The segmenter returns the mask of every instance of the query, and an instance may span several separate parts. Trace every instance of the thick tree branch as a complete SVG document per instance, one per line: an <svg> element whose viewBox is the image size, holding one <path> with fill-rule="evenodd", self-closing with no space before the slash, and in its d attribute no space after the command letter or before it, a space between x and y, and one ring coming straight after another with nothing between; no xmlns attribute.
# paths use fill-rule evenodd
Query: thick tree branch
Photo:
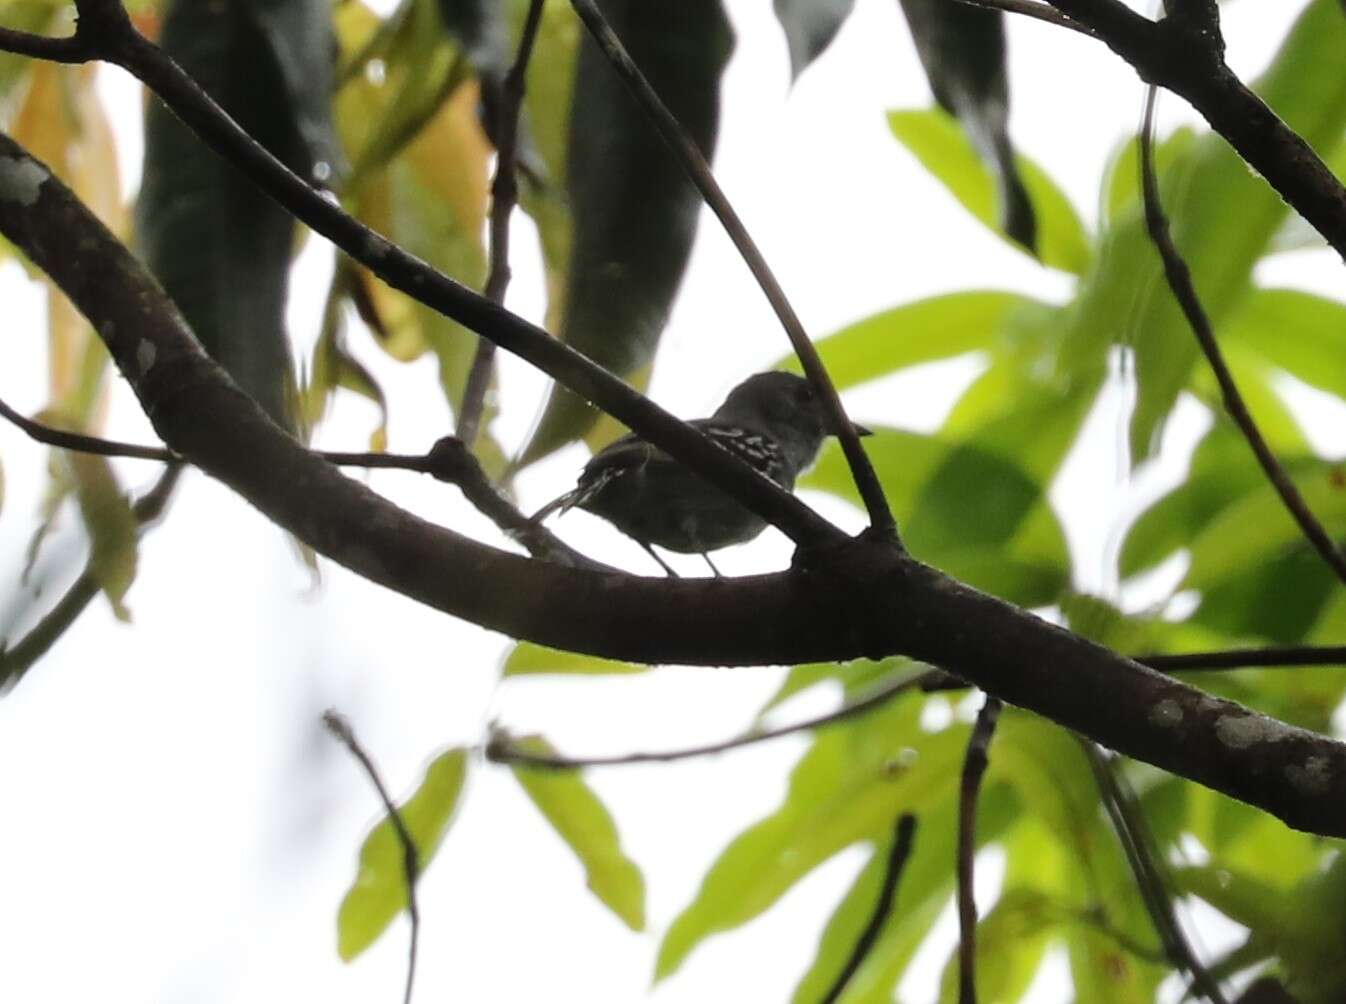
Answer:
<svg viewBox="0 0 1346 1004"><path fill-rule="evenodd" d="M759 665L904 655L948 670L1006 701L1043 715L1110 747L1260 807L1301 830L1346 837L1346 746L1193 689L928 568L884 539L845 539L799 551L791 572L724 580L646 579L565 567L509 554L416 518L350 479L281 430L200 349L180 315L139 261L49 171L0 134L0 231L54 280L100 334L166 446L238 492L269 519L351 571L421 602L500 633L568 650L649 663Z"/></svg>
<svg viewBox="0 0 1346 1004"><path fill-rule="evenodd" d="M638 102L725 229L777 315L810 382L826 406L860 496L870 518L871 530L880 535L896 535L896 524L879 479L864 450L857 431L846 414L837 391L813 343L757 245L718 184L698 146L659 97L592 0L570 0L573 7L598 46Z"/></svg>
<svg viewBox="0 0 1346 1004"><path fill-rule="evenodd" d="M118 0L80 0L77 40L88 59L101 59L121 66L142 82L214 151L228 160L270 197L390 285L460 323L524 359L608 413L767 520L800 545L840 540L844 535L804 503L573 349L400 249L346 213L286 167L238 126L176 63L136 31Z"/></svg>
<svg viewBox="0 0 1346 1004"><path fill-rule="evenodd" d="M539 28L544 0L530 0L516 56L502 83L494 129L497 147L496 167L491 188L490 236L490 269L484 290L486 297L494 303L503 305L511 274L509 259L509 232L510 220L518 195L516 165L519 122L528 66ZM496 343L480 336L468 376L455 434L471 448L476 440L493 371Z"/></svg>
<svg viewBox="0 0 1346 1004"><path fill-rule="evenodd" d="M1153 124L1157 87L1152 84L1147 90L1143 122L1140 132L1140 167L1144 212L1148 232L1161 258L1166 279L1216 378L1225 408L1247 442L1264 473L1304 536L1342 582L1346 584L1346 558L1311 510L1262 435L1247 406L1229 369L1195 287L1190 270L1173 241L1161 203L1154 163Z"/></svg>

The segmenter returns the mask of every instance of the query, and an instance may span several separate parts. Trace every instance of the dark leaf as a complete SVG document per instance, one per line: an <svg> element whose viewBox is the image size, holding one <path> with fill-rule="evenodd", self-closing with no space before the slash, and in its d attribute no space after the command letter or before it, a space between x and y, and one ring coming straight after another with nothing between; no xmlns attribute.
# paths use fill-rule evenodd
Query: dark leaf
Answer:
<svg viewBox="0 0 1346 1004"><path fill-rule="evenodd" d="M853 8L855 0L774 0L773 7L785 34L790 58L792 80L797 80L799 76L831 43Z"/></svg>
<svg viewBox="0 0 1346 1004"><path fill-rule="evenodd" d="M609 370L628 379L648 369L686 266L700 211L700 196L643 112L594 43L587 36L580 42L565 174L574 232L559 337ZM732 33L719 0L685 0L679 3L650 3L639 0L604 0L603 12L659 95L708 159L712 156L718 124L720 78L732 46ZM599 418L596 410L572 393L557 388L552 395L537 428L517 463L525 466L587 432Z"/></svg>
<svg viewBox="0 0 1346 1004"><path fill-rule="evenodd" d="M1033 206L1018 170L1008 134L1008 91L1003 14L943 0L900 0L937 103L958 119L984 160L994 171L997 179L1000 226L1004 233L1036 255L1037 251L1037 224Z"/></svg>
<svg viewBox="0 0 1346 1004"><path fill-rule="evenodd" d="M189 132L159 101L151 99L147 112L144 180L137 212L140 242L149 263L206 348L274 418L289 425L289 400L294 381L284 315L294 231L293 218ZM174 0L163 25L161 45L257 140L303 177L329 178L337 167L328 109L331 91L333 46L328 5L314 0L268 0L222 5L203 0Z"/></svg>

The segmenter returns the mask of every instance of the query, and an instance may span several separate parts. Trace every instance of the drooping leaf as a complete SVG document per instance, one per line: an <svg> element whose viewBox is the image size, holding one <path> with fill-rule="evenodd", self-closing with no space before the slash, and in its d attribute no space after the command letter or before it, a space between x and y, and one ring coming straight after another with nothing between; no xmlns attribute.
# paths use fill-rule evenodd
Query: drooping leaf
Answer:
<svg viewBox="0 0 1346 1004"><path fill-rule="evenodd" d="M301 413L304 430L311 430L324 416L332 396L338 388L344 388L370 401L378 410L380 420L370 436L369 448L376 453L386 449L387 439L388 407L385 394L375 375L353 355L346 346L342 307L345 297L357 291L358 275L353 268L338 267L324 307L322 327L301 397Z"/></svg>
<svg viewBox="0 0 1346 1004"><path fill-rule="evenodd" d="M916 48L938 105L957 119L996 182L998 230L1030 252L1038 255L1039 226L1034 201L1022 175L1008 135L1009 98L1005 31L1003 13L933 0L900 0L911 29Z"/></svg>
<svg viewBox="0 0 1346 1004"><path fill-rule="evenodd" d="M138 235L148 263L193 328L201 343L276 420L289 426L294 380L284 316L295 225L290 215L201 142L156 98L147 107L144 179L137 208ZM333 75L329 6L316 0L258 0L221 6L205 0L174 0L165 17L161 44L165 51L203 86L242 127L302 177L330 178L336 157L328 109Z"/></svg>
<svg viewBox="0 0 1346 1004"><path fill-rule="evenodd" d="M831 43L854 7L854 0L773 0L773 8L784 32L789 52L792 80L797 80L800 75Z"/></svg>
<svg viewBox="0 0 1346 1004"><path fill-rule="evenodd" d="M975 147L948 114L938 109L889 112L889 124L894 134L967 210L994 232L1023 247L1003 229L996 202L996 178L978 157ZM1066 196L1041 168L1022 156L1015 159L1036 223L1035 252L1044 264L1079 275L1089 266L1092 256L1087 231Z"/></svg>
<svg viewBox="0 0 1346 1004"><path fill-rule="evenodd" d="M343 961L351 961L375 941L407 903L406 881L403 850L390 820L386 817L373 827L361 846L356 877L343 899L337 917L338 952ZM429 765L420 784L410 798L399 806L399 813L416 846L422 874L432 860L451 824L466 775L468 753L462 748L453 748L437 756Z"/></svg>
<svg viewBox="0 0 1346 1004"><path fill-rule="evenodd" d="M559 337L604 367L629 379L648 370L684 271L699 215L700 196L614 70L586 34L580 43L569 124L565 180L573 229ZM688 0L674 5L633 0L604 0L600 7L636 63L708 160L713 152L719 113L719 82L732 45L731 30L719 0ZM586 433L599 417L595 409L572 393L556 388L517 464L523 467Z"/></svg>
<svg viewBox="0 0 1346 1004"><path fill-rule="evenodd" d="M90 536L91 553L88 566L119 620L128 620L130 615L123 601L136 575L138 524L128 499L106 457L74 452L63 452L62 456L68 467L84 525Z"/></svg>
<svg viewBox="0 0 1346 1004"><path fill-rule="evenodd" d="M577 857L585 871L588 888L633 931L643 930L645 922L645 884L639 868L622 849L615 823L605 806L577 772L544 770L514 765L514 775L535 805ZM527 737L516 742L520 748L537 753L552 753L550 745L538 737Z"/></svg>

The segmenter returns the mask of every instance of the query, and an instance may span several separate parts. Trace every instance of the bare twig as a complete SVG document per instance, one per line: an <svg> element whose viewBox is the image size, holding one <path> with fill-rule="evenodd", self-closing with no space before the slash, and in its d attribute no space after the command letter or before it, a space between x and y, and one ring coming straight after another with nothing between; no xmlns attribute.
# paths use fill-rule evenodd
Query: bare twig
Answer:
<svg viewBox="0 0 1346 1004"><path fill-rule="evenodd" d="M1300 667L1346 665L1346 646L1283 646L1281 647L1247 648L1176 654L1160 654L1137 656L1135 661L1165 673L1204 671L1218 671L1252 668Z"/></svg>
<svg viewBox="0 0 1346 1004"><path fill-rule="evenodd" d="M490 269L485 288L485 296L494 303L502 304L511 278L509 259L509 223L518 195L516 166L519 122L526 83L526 73L538 31L545 0L531 0L523 28L516 57L503 81L495 126L497 149L496 167L491 189L492 199L490 218ZM496 345L490 339L479 336L476 351L467 379L456 431L456 436L470 447L476 440L491 379Z"/></svg>
<svg viewBox="0 0 1346 1004"><path fill-rule="evenodd" d="M17 683L31 666L47 652L64 634L98 594L100 586L90 561L80 575L61 598L35 626L12 647L0 646L0 690ZM162 515L183 469L181 462L174 461L162 474L151 489L133 504L132 511L141 534Z"/></svg>
<svg viewBox="0 0 1346 1004"><path fill-rule="evenodd" d="M403 867L407 896L407 908L410 924L410 941L403 1004L410 1004L413 992L418 950L420 919L416 888L420 872L419 853L416 844L399 811L389 794L372 760L357 740L349 723L336 711L330 709L323 714L324 725L348 750L357 760L375 788L384 808L403 853Z"/></svg>
<svg viewBox="0 0 1346 1004"><path fill-rule="evenodd" d="M514 506L491 484L479 462L458 438L445 437L437 441L425 455L312 451L332 464L370 469L396 469L428 474L441 481L456 485L471 504L490 519L503 532L534 556L576 567L607 568L569 547L544 526L531 520ZM35 440L50 446L92 454L179 463L182 459L168 449L130 444L60 430L24 417L0 399L0 416L10 421Z"/></svg>
<svg viewBox="0 0 1346 1004"><path fill-rule="evenodd" d="M976 941L977 911L974 892L974 866L976 842L976 810L982 778L988 765L988 749L1004 703L988 694L979 712L968 743L961 779L957 844L957 896L960 936L959 951L959 1004L976 1004Z"/></svg>
<svg viewBox="0 0 1346 1004"><path fill-rule="evenodd" d="M1140 139L1140 167L1145 217L1148 231L1161 257L1168 283L1216 377L1225 408L1247 441L1263 471L1306 538L1342 582L1346 584L1346 558L1308 507L1299 491L1269 447L1253 419L1229 370L1194 285L1190 271L1172 239L1167 219L1162 208L1154 164L1153 137L1157 86L1148 87Z"/></svg>
<svg viewBox="0 0 1346 1004"><path fill-rule="evenodd" d="M879 894L873 912L836 980L821 999L819 1004L833 1004L838 1000L874 945L892 909L896 891L902 872L909 857L917 822L915 816L906 812L897 819Z"/></svg>
<svg viewBox="0 0 1346 1004"><path fill-rule="evenodd" d="M869 517L873 531L882 535L896 535L895 522L880 482L860 442L859 435L848 418L835 387L814 346L778 281L716 180L699 148L659 97L626 50L593 0L571 0L572 6L611 65L631 91L725 229L774 309L813 387L826 406Z"/></svg>
<svg viewBox="0 0 1346 1004"><path fill-rule="evenodd" d="M569 770L586 768L675 761L720 753L831 725L869 712L882 706L900 694L918 687L922 679L938 671L926 670L884 684L835 710L802 721L764 730L755 730L731 739L700 746L668 751L640 752L604 757L576 757L540 753L515 746L504 731L493 732L486 749L486 757L494 762L513 764L542 769Z"/></svg>
<svg viewBox="0 0 1346 1004"><path fill-rule="evenodd" d="M1100 790L1100 795L1136 881L1137 887L1169 961L1187 972L1192 977L1192 989L1215 1004L1227 1004L1217 981L1200 961L1177 920L1169 880L1138 799L1115 767L1114 761L1093 742L1077 735Z"/></svg>
<svg viewBox="0 0 1346 1004"><path fill-rule="evenodd" d="M956 0L965 5L1027 16L1060 27L1067 28L1093 38L1099 37L1094 30L1074 20L1048 4L1037 0Z"/></svg>
<svg viewBox="0 0 1346 1004"><path fill-rule="evenodd" d="M87 61L91 56L87 46L77 36L51 37L0 27L0 50L31 57L61 63L79 63Z"/></svg>

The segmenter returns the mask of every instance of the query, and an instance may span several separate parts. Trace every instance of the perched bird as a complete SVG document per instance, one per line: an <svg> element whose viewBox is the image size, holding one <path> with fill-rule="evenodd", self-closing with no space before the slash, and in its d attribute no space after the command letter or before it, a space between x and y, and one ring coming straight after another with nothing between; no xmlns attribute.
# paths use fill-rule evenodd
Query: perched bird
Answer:
<svg viewBox="0 0 1346 1004"><path fill-rule="evenodd" d="M715 575L720 575L707 552L754 539L767 526L761 518L651 444L630 433L597 452L581 471L576 488L543 507L532 518L538 522L552 513L578 507L599 516L639 543L671 576L677 573L652 549L652 544L676 552L701 554ZM825 437L832 434L824 406L807 379L782 371L754 374L735 387L711 417L690 422L692 426L790 492L798 476L814 462ZM855 426L860 435L869 431Z"/></svg>

